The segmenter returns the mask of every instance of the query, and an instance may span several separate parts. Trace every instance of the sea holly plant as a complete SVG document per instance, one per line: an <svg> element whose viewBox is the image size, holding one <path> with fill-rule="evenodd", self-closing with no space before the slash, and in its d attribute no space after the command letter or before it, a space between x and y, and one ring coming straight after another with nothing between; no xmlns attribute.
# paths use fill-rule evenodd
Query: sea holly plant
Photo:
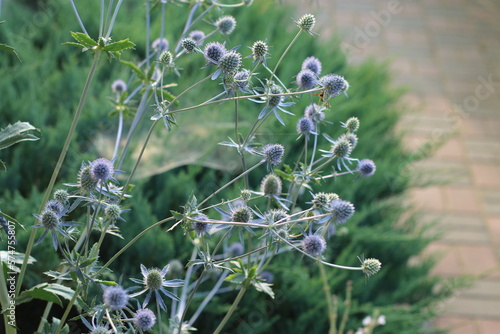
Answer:
<svg viewBox="0 0 500 334"><path fill-rule="evenodd" d="M340 125L325 120L345 97L349 84L343 76L331 73L321 76L321 72L331 66L312 56L299 60L295 79L279 77L278 68L298 39L314 36L315 17L309 13L296 20L297 33L276 59L269 51L269 41L244 41L246 48L239 48L229 37L239 26L235 17L224 14L225 7L246 6L252 2L195 1L187 8L186 23L183 32L170 31L178 40L167 41L165 15L160 15L161 29L159 36L153 36L149 28L146 40L153 40L140 61L121 60L121 65L131 71L128 81L117 77L110 87L114 108L111 116L118 118L113 156L97 157L81 164L81 168L58 190L54 186L70 144L101 55L105 54L110 58L121 58L124 50L134 51L135 44L127 39L113 42L110 36L122 2L111 3L106 17L103 1L98 38L90 37L73 1L71 2L82 32L70 34L77 41L66 43L92 53L94 58L73 122L39 211L35 213L29 241L19 273L15 293L1 295L2 309L6 309L12 300L18 304L27 301L27 296L48 301L38 326L38 332L65 333L71 309L81 311L77 317L91 333L142 333L146 331L180 333L196 331L196 320L217 295L234 290L239 291L213 333L221 333L250 288L263 293L264 298L274 298L273 286L265 277L265 269L284 252L292 252L318 266L323 280L331 329L336 329L327 272L331 268L357 271L369 278L381 270L381 262L375 258L362 259L359 266L354 267L328 262L324 257L338 226L347 224L356 212L355 204L342 199L341 188L338 194L322 192L322 184L329 178L344 176L362 181L374 175L376 168L372 160L354 157L361 120L350 118ZM242 168L230 180L208 195L199 196L196 188L181 208L169 208L168 215L137 234L109 259L104 256L105 241L114 237L123 238L121 231L130 227L125 214L129 209L128 199L135 194L133 184L138 166L145 163L144 154L160 122L172 136L173 124L182 129L183 124L175 118L178 114L214 108L221 104L234 106L234 137L220 144ZM137 276L127 277L109 268L127 249L158 226L163 226L166 233L182 229L185 243L192 245L192 252L184 271L173 265L164 265L162 269L137 264ZM38 285L26 291L20 291L34 249L49 245L62 259L61 265L45 274L56 283ZM288 147L276 139L263 143L259 130L274 121L281 125L294 121L301 154L296 161L287 161ZM195 82L176 63L182 59L188 59L205 73L205 78ZM165 1L145 1L147 27L152 25L150 13L167 11L172 3ZM261 105L248 128L241 126L241 111L248 106L242 102ZM61 304L59 296L68 300L62 317L49 319L53 303ZM211 90L213 81L220 84L208 100L195 100L197 90ZM149 122L149 131L141 138L138 124ZM266 174L258 185L251 184L249 176ZM306 110L300 110L295 104L300 98L309 101ZM207 291L203 291L209 276L217 282ZM15 333L17 327L5 321L6 333ZM194 302L200 295L205 297L193 314ZM239 196L230 195L229 189L239 189ZM138 153L132 151L131 146L139 146ZM186 1L176 1L176 5L185 5ZM134 116L129 123L124 115ZM50 234L51 243L44 240Z"/></svg>

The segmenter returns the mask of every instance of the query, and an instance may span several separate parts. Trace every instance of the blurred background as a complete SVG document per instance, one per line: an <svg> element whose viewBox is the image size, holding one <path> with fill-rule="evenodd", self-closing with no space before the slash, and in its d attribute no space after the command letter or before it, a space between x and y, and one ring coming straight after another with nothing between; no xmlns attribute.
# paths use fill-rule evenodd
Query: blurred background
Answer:
<svg viewBox="0 0 500 334"><path fill-rule="evenodd" d="M427 177L446 182L410 191L409 201L415 205L420 215L430 220L439 218L437 228L443 231L443 237L430 245L427 251L439 251L444 255L432 272L436 275L447 276L469 275L479 278L470 289L459 291L444 307L446 313L437 320L438 326L453 328L451 333L488 334L497 333L500 325L500 26L498 19L500 12L500 2L493 0L468 1L464 0L397 0L393 1L365 0L338 1L334 0L307 1L303 0L288 0L303 10L314 12L318 18L322 39L338 33L349 64L357 64L371 57L387 63L394 78L393 85L409 87L401 101L412 111L403 117L400 126L406 133L404 140L407 147L418 149L423 142L438 141L448 133L454 133L433 156L411 166L411 171L426 171Z"/></svg>

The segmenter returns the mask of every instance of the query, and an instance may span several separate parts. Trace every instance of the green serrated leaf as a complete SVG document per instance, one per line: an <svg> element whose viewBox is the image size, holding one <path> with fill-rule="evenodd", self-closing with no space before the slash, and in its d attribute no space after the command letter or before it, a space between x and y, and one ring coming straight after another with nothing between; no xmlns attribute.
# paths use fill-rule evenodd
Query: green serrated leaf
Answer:
<svg viewBox="0 0 500 334"><path fill-rule="evenodd" d="M266 283L253 280L252 283L252 284L255 288L257 291L262 292L267 294L272 298L274 299L274 295L275 296L273 291L271 288L271 284Z"/></svg>
<svg viewBox="0 0 500 334"><path fill-rule="evenodd" d="M9 46L10 45L2 44L0 42L0 51L4 51L9 53L13 55L20 61L21 61L20 57L19 56L13 47Z"/></svg>
<svg viewBox="0 0 500 334"><path fill-rule="evenodd" d="M111 43L103 47L103 51L110 52L117 52L136 47L134 46L136 45L127 38L123 40Z"/></svg>
<svg viewBox="0 0 500 334"><path fill-rule="evenodd" d="M93 47L98 46L98 43L86 34L84 33L75 32L71 32L72 37L78 42L86 46L87 47Z"/></svg>
<svg viewBox="0 0 500 334"><path fill-rule="evenodd" d="M62 306L62 303L59 297L54 292L47 289L50 284L43 283L21 293L16 299L16 304L19 305L30 301L34 299L38 299L59 304L57 305Z"/></svg>
<svg viewBox="0 0 500 334"><path fill-rule="evenodd" d="M34 127L30 124L26 122L17 122L13 125L9 125L4 129L0 131L0 150L8 147L22 141L33 141L38 140L40 138L30 133L31 130L40 134L40 130Z"/></svg>
<svg viewBox="0 0 500 334"><path fill-rule="evenodd" d="M86 48L86 46L82 44L73 42L65 42L61 44L64 45L73 46L81 48Z"/></svg>
<svg viewBox="0 0 500 334"><path fill-rule="evenodd" d="M134 73L142 80L145 81L147 77L145 73L137 66L134 63L126 61L121 60L121 63L131 68Z"/></svg>
<svg viewBox="0 0 500 334"><path fill-rule="evenodd" d="M226 281L237 284L241 284L245 282L246 280L246 278L244 274L240 273L237 273L229 275L225 278L225 282Z"/></svg>

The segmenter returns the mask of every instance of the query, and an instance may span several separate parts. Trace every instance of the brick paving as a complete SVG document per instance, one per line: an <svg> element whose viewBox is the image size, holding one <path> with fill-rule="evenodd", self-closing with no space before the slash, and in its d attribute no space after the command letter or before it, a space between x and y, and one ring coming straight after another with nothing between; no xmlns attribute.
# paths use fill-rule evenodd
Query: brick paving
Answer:
<svg viewBox="0 0 500 334"><path fill-rule="evenodd" d="M337 33L342 39L342 47L351 64L357 64L370 57L389 62L394 78L394 86L409 86L409 91L402 100L413 112L404 116L401 126L408 130L407 144L409 148L417 148L426 141L436 140L436 135L454 131L458 133L439 149L433 157L417 164L417 168L428 170L430 180L447 176L450 183L412 190L410 200L426 219L439 219L438 229L444 232L442 239L432 244L426 252L440 252L442 256L433 274L449 277L468 275L478 278L471 287L459 293L446 304L444 314L433 322L437 327L449 329L451 334L491 334L500 333L500 84L500 2L495 0L395 0L391 1L373 0L283 0L300 6L299 15L309 11L317 16L322 37L329 38Z"/></svg>

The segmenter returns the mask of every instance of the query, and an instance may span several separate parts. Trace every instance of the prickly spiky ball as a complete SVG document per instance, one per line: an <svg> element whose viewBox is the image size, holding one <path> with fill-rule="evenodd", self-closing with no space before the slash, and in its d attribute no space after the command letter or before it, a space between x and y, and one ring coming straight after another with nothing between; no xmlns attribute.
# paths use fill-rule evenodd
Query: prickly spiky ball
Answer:
<svg viewBox="0 0 500 334"><path fill-rule="evenodd" d="M262 148L262 152L266 158L269 163L273 166L276 166L281 163L285 150L284 146L280 144L267 144Z"/></svg>
<svg viewBox="0 0 500 334"><path fill-rule="evenodd" d="M274 174L267 174L262 181L261 186L261 191L265 196L272 195L277 195L281 194L282 190L282 182L280 178L276 175Z"/></svg>
<svg viewBox="0 0 500 334"><path fill-rule="evenodd" d="M142 332L148 331L152 329L152 328L155 324L156 320L155 314L149 309L139 309L135 314L133 320L134 324L136 327L138 329Z"/></svg>
<svg viewBox="0 0 500 334"><path fill-rule="evenodd" d="M316 257L322 255L326 249L326 242L324 238L320 235L309 235L304 237L302 241L302 248L304 252L314 257Z"/></svg>
<svg viewBox="0 0 500 334"><path fill-rule="evenodd" d="M218 66L224 75L226 75L235 74L239 68L241 64L241 54L238 53L234 51L230 51L226 53L220 58Z"/></svg>

